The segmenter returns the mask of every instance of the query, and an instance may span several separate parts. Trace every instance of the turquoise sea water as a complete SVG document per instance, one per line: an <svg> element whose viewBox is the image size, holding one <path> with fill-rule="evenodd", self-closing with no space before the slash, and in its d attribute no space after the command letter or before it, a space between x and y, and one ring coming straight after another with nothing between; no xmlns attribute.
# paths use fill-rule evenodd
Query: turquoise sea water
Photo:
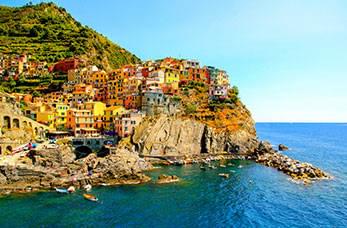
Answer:
<svg viewBox="0 0 347 228"><path fill-rule="evenodd" d="M248 161L232 161L236 166L205 171L201 171L198 165L193 165L181 167L167 167L149 174L156 177L159 173L176 174L184 179L181 183L165 185L145 184L137 186L106 187L94 188L91 192L99 197L101 203L95 203L83 200L82 194L62 195L53 192L49 193L37 193L26 195L5 197L0 199L0 227L34 227L41 226L52 227L71 226L75 227L86 226L127 227L303 227L347 227L347 124L264 124L256 124L259 138L269 140L275 145L283 143L289 146L291 150L285 153L295 158L312 163L335 176L334 180L316 182L310 186L305 186L294 183L285 175L272 168L265 167ZM222 172L230 172L230 179L223 179L217 175Z"/></svg>

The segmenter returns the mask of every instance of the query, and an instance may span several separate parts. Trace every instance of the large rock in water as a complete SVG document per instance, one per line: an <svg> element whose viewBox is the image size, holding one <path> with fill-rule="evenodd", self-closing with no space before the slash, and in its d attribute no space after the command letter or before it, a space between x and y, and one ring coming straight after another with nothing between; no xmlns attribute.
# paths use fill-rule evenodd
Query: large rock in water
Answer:
<svg viewBox="0 0 347 228"><path fill-rule="evenodd" d="M226 152L243 155L245 155L252 152L258 145L254 129L249 129L245 128L232 133L224 131L219 131L201 122L191 119L170 117L166 116L161 116L156 120L151 120L149 119L142 122L140 126L136 129L132 139L136 151L143 155L162 156L188 156L204 154L209 154L213 155ZM255 128L252 124L250 128Z"/></svg>

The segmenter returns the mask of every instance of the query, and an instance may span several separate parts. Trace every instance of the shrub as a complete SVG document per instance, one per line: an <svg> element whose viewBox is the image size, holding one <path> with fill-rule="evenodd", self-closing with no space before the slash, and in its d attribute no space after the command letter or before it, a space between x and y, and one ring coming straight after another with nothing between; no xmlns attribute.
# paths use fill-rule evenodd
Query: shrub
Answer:
<svg viewBox="0 0 347 228"><path fill-rule="evenodd" d="M187 114L191 114L196 112L197 108L198 107L194 104L187 104L185 108L186 115Z"/></svg>

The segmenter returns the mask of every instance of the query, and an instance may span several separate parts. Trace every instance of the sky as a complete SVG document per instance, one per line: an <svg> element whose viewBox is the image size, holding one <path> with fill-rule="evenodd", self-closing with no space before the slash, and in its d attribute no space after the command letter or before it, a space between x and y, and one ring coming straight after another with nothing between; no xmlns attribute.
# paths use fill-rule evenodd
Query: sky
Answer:
<svg viewBox="0 0 347 228"><path fill-rule="evenodd" d="M347 0L337 0L233 0L145 0L58 0L53 2L67 9L75 19L103 34L116 43L129 50L142 59L156 59L168 56L198 60L204 65L212 65L226 70L230 76L231 84L239 87L241 100L250 109L256 122L347 122ZM23 0L0 0L0 5L21 6L28 2ZM41 1L31 1L36 4Z"/></svg>

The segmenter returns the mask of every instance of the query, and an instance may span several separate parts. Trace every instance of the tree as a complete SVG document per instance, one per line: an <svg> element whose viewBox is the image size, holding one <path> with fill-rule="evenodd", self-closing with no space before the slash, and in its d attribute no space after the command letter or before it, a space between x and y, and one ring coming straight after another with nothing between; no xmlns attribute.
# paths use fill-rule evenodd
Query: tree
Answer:
<svg viewBox="0 0 347 228"><path fill-rule="evenodd" d="M239 94L239 90L237 86L233 86L232 89L233 92L235 96L238 96Z"/></svg>
<svg viewBox="0 0 347 228"><path fill-rule="evenodd" d="M187 114L191 114L196 112L197 108L198 107L194 104L188 103L185 108L186 115Z"/></svg>
<svg viewBox="0 0 347 228"><path fill-rule="evenodd" d="M40 26L36 25L34 25L30 30L29 35L32 37L36 37L40 36L40 34L42 30L42 28Z"/></svg>
<svg viewBox="0 0 347 228"><path fill-rule="evenodd" d="M14 77L10 77L9 84L12 90L14 87L16 87L16 81L12 78Z"/></svg>
<svg viewBox="0 0 347 228"><path fill-rule="evenodd" d="M32 94L33 97L40 97L41 95L41 93L37 91L34 91Z"/></svg>
<svg viewBox="0 0 347 228"><path fill-rule="evenodd" d="M8 28L4 26L0 25L0 35L5 35L5 37L8 33Z"/></svg>

